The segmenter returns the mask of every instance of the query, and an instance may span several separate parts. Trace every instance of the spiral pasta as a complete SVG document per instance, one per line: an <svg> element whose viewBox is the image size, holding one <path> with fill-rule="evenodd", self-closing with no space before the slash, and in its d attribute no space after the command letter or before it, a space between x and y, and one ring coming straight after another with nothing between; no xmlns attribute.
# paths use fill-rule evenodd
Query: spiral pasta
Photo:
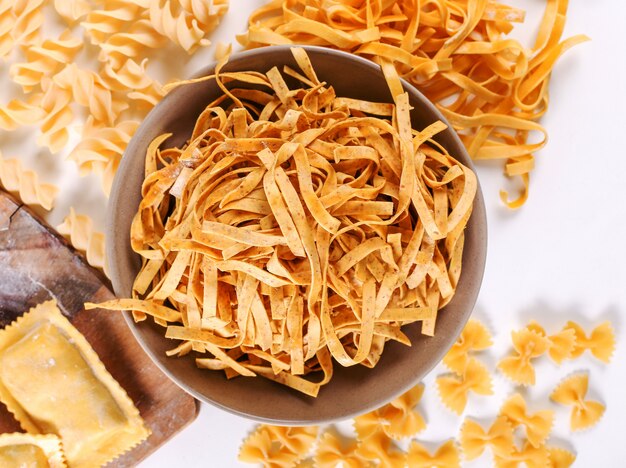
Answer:
<svg viewBox="0 0 626 468"><path fill-rule="evenodd" d="M11 52L13 45L13 38L11 34L15 20L12 9L13 0L0 0L0 58L4 58Z"/></svg>
<svg viewBox="0 0 626 468"><path fill-rule="evenodd" d="M0 152L0 186L10 193L17 194L24 204L31 205L35 205L40 206L46 210L50 210L53 206L55 197L58 191L56 187L50 184L39 183L38 176L35 172L23 168L20 161L16 159L4 159Z"/></svg>
<svg viewBox="0 0 626 468"><path fill-rule="evenodd" d="M219 20L228 10L228 0L179 0L182 9L196 19L201 27L207 32L215 28L219 22Z"/></svg>
<svg viewBox="0 0 626 468"><path fill-rule="evenodd" d="M93 10L87 14L85 21L81 22L81 26L87 31L87 34L93 44L102 44L108 37L121 31L134 22L140 19L145 12L145 8L136 1L122 0L104 1L104 8Z"/></svg>
<svg viewBox="0 0 626 468"><path fill-rule="evenodd" d="M160 101L164 94L161 84L149 77L146 72L146 58L140 63L128 58L118 70L109 62L105 63L101 70L100 74L109 88L115 91L126 92L128 98L142 104L152 107Z"/></svg>
<svg viewBox="0 0 626 468"><path fill-rule="evenodd" d="M101 174L104 193L109 195L114 176L124 151L127 145L139 124L137 121L123 121L111 127L97 127L93 125L93 119L89 118L85 126L81 141L70 153L68 158L75 161L81 172L94 171Z"/></svg>
<svg viewBox="0 0 626 468"><path fill-rule="evenodd" d="M205 46L210 44L209 39L205 39L206 31L199 25L198 20L183 10L176 13L172 12L172 5L170 1L166 0L164 3L160 0L149 0L149 18L152 25L156 31L184 49L186 52L191 53L199 46Z"/></svg>
<svg viewBox="0 0 626 468"><path fill-rule="evenodd" d="M24 92L30 92L41 83L43 77L47 76L51 76L55 73L63 66L71 62L83 46L83 42L80 38L73 36L70 30L65 30L56 40L50 39L44 41L39 45L32 46L25 50L26 62L16 63L10 67L10 74L14 82L22 86Z"/></svg>
<svg viewBox="0 0 626 468"><path fill-rule="evenodd" d="M28 101L24 101L16 99L12 100L5 106L0 106L0 129L9 131L23 125L30 125L39 121L45 116L45 112L40 108L37 101L41 99L41 96L35 96Z"/></svg>
<svg viewBox="0 0 626 468"><path fill-rule="evenodd" d="M162 46L166 40L164 37L154 30L149 20L145 19L141 19L133 23L127 31L113 34L100 44L101 51L98 59L102 62L109 62L113 68L118 68L122 66L127 59L140 56L145 47L155 49Z"/></svg>
<svg viewBox="0 0 626 468"><path fill-rule="evenodd" d="M103 234L95 231L93 227L93 221L87 215L77 215L74 208L70 208L70 212L61 225L56 226L57 231L67 239L72 245L76 249L86 254L86 258L88 263L93 266L101 269L107 274L105 261L104 250L105 239Z"/></svg>
<svg viewBox="0 0 626 468"><path fill-rule="evenodd" d="M86 15L91 9L88 1L84 0L54 0L54 7L56 11L68 24L72 24Z"/></svg>
<svg viewBox="0 0 626 468"><path fill-rule="evenodd" d="M41 121L41 133L36 142L41 146L48 147L52 153L57 153L67 144L69 137L67 126L73 121L73 113L70 107L72 96L70 92L57 86L52 80L47 78L43 80L41 85L44 92L40 105L40 109L44 112L45 116Z"/></svg>
<svg viewBox="0 0 626 468"><path fill-rule="evenodd" d="M42 7L47 0L18 0L13 3L13 13L15 18L11 33L14 43L21 45L30 45L35 44L39 41L40 30L44 20L44 16L42 11Z"/></svg>

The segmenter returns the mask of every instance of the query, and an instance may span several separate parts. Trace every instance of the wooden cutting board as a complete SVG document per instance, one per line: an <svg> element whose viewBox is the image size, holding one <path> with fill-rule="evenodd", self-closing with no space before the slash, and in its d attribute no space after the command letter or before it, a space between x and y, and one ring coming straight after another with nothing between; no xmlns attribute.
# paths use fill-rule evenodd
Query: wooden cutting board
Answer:
<svg viewBox="0 0 626 468"><path fill-rule="evenodd" d="M22 206L4 192L0 191L0 328L4 327L33 306L55 297L61 310L92 345L111 374L129 394L153 433L148 439L110 464L117 467L133 467L196 418L198 407L196 401L167 378L152 362L137 343L121 314L102 311L84 311L83 302L100 302L114 298L105 277L87 264L85 259L63 239L26 207ZM0 433L21 431L19 425L4 406L0 404Z"/></svg>

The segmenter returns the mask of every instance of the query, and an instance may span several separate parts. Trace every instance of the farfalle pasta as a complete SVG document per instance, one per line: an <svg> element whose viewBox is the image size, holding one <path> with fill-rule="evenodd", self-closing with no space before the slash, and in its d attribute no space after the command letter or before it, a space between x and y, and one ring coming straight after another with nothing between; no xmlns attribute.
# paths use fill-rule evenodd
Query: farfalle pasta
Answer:
<svg viewBox="0 0 626 468"><path fill-rule="evenodd" d="M261 464L267 468L278 468L294 466L299 461L305 458L307 454L313 446L317 437L317 427L284 427L260 425L253 432L244 442L240 449L238 459L243 462Z"/></svg>
<svg viewBox="0 0 626 468"><path fill-rule="evenodd" d="M493 395L492 379L486 367L475 358L471 358L461 376L451 375L445 375L437 377L436 382L440 398L444 405L452 411L460 415L465 409L470 391L479 395Z"/></svg>
<svg viewBox="0 0 626 468"><path fill-rule="evenodd" d="M496 454L494 458L494 463L496 468L517 468L521 464L528 468L545 468L549 462L549 453L546 447L543 445L536 447L526 441L520 450L514 446L512 452L509 454Z"/></svg>
<svg viewBox="0 0 626 468"><path fill-rule="evenodd" d="M443 363L452 371L461 375L464 371L470 358L470 353L484 350L490 347L493 343L491 335L485 325L476 319L470 319L467 323L458 339L443 358Z"/></svg>
<svg viewBox="0 0 626 468"><path fill-rule="evenodd" d="M583 430L591 427L597 424L605 412L605 405L597 401L586 399L588 388L588 374L584 373L579 373L563 379L550 395L550 399L559 404L572 407L570 418L570 428L574 431Z"/></svg>
<svg viewBox="0 0 626 468"><path fill-rule="evenodd" d="M469 461L480 457L486 448L490 447L494 455L503 456L508 456L513 452L514 446L514 438L513 427L509 422L506 417L500 416L493 423L487 431L477 422L467 419L465 421L461 427L459 437L460 446L465 459Z"/></svg>
<svg viewBox="0 0 626 468"><path fill-rule="evenodd" d="M571 354L572 359L579 357L587 350L596 358L605 363L609 363L616 346L615 332L610 322L606 321L594 328L588 336L580 325L574 322L568 321L563 331L573 330L576 339L574 348Z"/></svg>
<svg viewBox="0 0 626 468"><path fill-rule="evenodd" d="M419 403L424 391L424 384L419 384L414 387L399 397L387 404L377 410L377 414L384 432L390 437L394 439L401 439L414 436L426 428L426 423L423 417L415 407Z"/></svg>
<svg viewBox="0 0 626 468"><path fill-rule="evenodd" d="M433 455L421 444L413 439L409 447L407 457L407 466L413 468L460 468L460 458L458 449L456 443L452 440L447 441L437 448Z"/></svg>
<svg viewBox="0 0 626 468"><path fill-rule="evenodd" d="M500 410L500 415L506 417L513 427L523 426L529 443L535 447L541 446L546 440L550 434L554 421L554 411L550 410L543 410L530 414L527 411L527 407L526 402L521 394L516 393L504 402Z"/></svg>
<svg viewBox="0 0 626 468"><path fill-rule="evenodd" d="M406 465L406 454L397 447L389 437L382 431L378 431L361 441L356 452L358 457L365 461L375 462L375 466L383 468L404 468Z"/></svg>
<svg viewBox="0 0 626 468"><path fill-rule="evenodd" d="M40 206L46 210L52 209L58 188L53 185L39 182L38 175L34 172L23 168L20 161L16 159L4 159L0 152L0 187L9 192L15 194L20 198L22 202L28 205Z"/></svg>
<svg viewBox="0 0 626 468"><path fill-rule="evenodd" d="M547 447L549 460L547 466L550 468L568 468L573 464L576 459L576 455L568 450L558 447Z"/></svg>
<svg viewBox="0 0 626 468"><path fill-rule="evenodd" d="M531 362L534 359L546 353L550 347L550 341L547 337L526 328L511 333L513 345L516 354L502 359L498 364L497 368L508 378L514 382L523 385L535 385L535 369Z"/></svg>
<svg viewBox="0 0 626 468"><path fill-rule="evenodd" d="M70 213L64 220L62 224L58 225L56 228L59 233L67 238L76 249L84 253L89 264L106 271L106 265L104 251L105 238L103 234L95 231L93 227L93 221L88 216L76 214L74 208L70 208Z"/></svg>
<svg viewBox="0 0 626 468"><path fill-rule="evenodd" d="M340 465L344 468L359 468L363 467L364 463L356 454L357 445L357 441L352 439L344 440L330 431L325 431L318 440L314 458L314 466L320 468L334 468Z"/></svg>
<svg viewBox="0 0 626 468"><path fill-rule="evenodd" d="M533 320L526 328L548 338L549 344L548 355L556 364L560 364L566 359L570 358L576 346L576 335L574 330L566 328L555 334L548 336L543 327Z"/></svg>

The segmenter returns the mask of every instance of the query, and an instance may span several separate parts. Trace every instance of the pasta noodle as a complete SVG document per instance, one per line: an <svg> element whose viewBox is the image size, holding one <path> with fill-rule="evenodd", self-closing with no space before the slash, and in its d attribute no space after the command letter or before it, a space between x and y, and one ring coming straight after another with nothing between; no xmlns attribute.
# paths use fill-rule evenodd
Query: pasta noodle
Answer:
<svg viewBox="0 0 626 468"><path fill-rule="evenodd" d="M166 37L189 53L193 52L200 46L209 46L211 42L205 39L206 31L198 24L198 20L184 11L181 11L176 14L172 11L172 5L170 0L149 0L149 19L154 29L160 34Z"/></svg>
<svg viewBox="0 0 626 468"><path fill-rule="evenodd" d="M145 48L156 49L163 46L167 40L164 37L156 32L148 19L141 19L132 23L127 30L115 33L110 36L100 44L101 51L98 58L102 62L110 63L114 69L120 68L130 58L134 59L140 57Z"/></svg>
<svg viewBox="0 0 626 468"><path fill-rule="evenodd" d="M548 354L553 361L559 365L566 359L570 358L576 346L576 335L574 330L567 328L553 335L548 336L543 328L536 322L532 321L526 328L548 338L550 344L549 345Z"/></svg>
<svg viewBox="0 0 626 468"><path fill-rule="evenodd" d="M41 96L35 96L35 99L30 99L30 101L24 101L16 99L11 100L6 106L0 106L0 129L8 131L14 130L20 126L35 124L44 118L45 114L37 102L41 100Z"/></svg>
<svg viewBox="0 0 626 468"><path fill-rule="evenodd" d="M11 33L15 19L12 10L13 0L0 0L0 58L4 58L11 53L13 46L13 38Z"/></svg>
<svg viewBox="0 0 626 468"><path fill-rule="evenodd" d="M466 419L461 427L459 438L461 449L465 459L469 461L480 457L486 448L490 447L494 455L503 456L508 456L513 450L514 446L513 441L513 428L506 418L501 416L496 419L491 426L486 432L481 425L471 420Z"/></svg>
<svg viewBox="0 0 626 468"><path fill-rule="evenodd" d="M340 465L345 468L361 468L364 462L358 458L355 454L357 443L354 439L344 442L332 432L327 430L321 435L317 445L314 461L315 466L319 468L334 468Z"/></svg>
<svg viewBox="0 0 626 468"><path fill-rule="evenodd" d="M414 436L426 428L426 423L423 417L415 408L422 397L424 390L424 384L419 384L414 387L386 405L380 408L377 412L383 431L390 437L394 439L400 439Z"/></svg>
<svg viewBox="0 0 626 468"><path fill-rule="evenodd" d="M0 152L0 187L11 193L17 194L24 204L31 205L35 205L40 206L46 210L52 209L58 189L53 185L40 183L37 174L34 172L23 168L20 161L16 159L4 159Z"/></svg>
<svg viewBox="0 0 626 468"><path fill-rule="evenodd" d="M35 44L39 41L40 31L44 19L42 7L46 0L18 0L13 3L12 9L14 17L14 22L12 26L11 33L13 40L13 44L26 46Z"/></svg>
<svg viewBox="0 0 626 468"><path fill-rule="evenodd" d="M407 459L408 466L412 468L461 468L460 460L458 448L452 439L439 446L432 456L425 447L417 441L413 440L409 447Z"/></svg>
<svg viewBox="0 0 626 468"><path fill-rule="evenodd" d="M497 368L508 378L514 382L523 385L535 385L535 371L531 361L547 352L550 347L550 340L546 337L536 332L526 328L521 330L512 332L512 336L513 346L517 354L516 355L504 358L499 362Z"/></svg>
<svg viewBox="0 0 626 468"><path fill-rule="evenodd" d="M122 121L111 127L96 127L91 116L85 124L81 141L69 154L68 159L74 160L82 174L91 171L101 174L104 193L109 195L113 179L127 145L138 126L140 122L130 120Z"/></svg>
<svg viewBox="0 0 626 468"><path fill-rule="evenodd" d="M240 449L238 460L244 462L261 464L265 467L270 468L291 467L297 462L304 458L315 442L317 435L317 427L282 427L261 425L246 439Z"/></svg>
<svg viewBox="0 0 626 468"><path fill-rule="evenodd" d="M492 380L490 374L486 367L476 359L472 358L468 363L465 370L461 376L451 375L445 375L437 377L436 382L440 398L444 405L449 409L459 415L463 412L467 404L469 392L473 392L479 395L493 395Z"/></svg>
<svg viewBox="0 0 626 468"><path fill-rule="evenodd" d="M605 363L609 363L616 346L615 334L611 323L607 321L599 325L591 331L590 335L587 337L581 326L574 322L568 321L565 327L565 331L573 330L575 337L575 343L574 348L571 354L572 359L576 358L582 355L585 351L589 350L595 358Z"/></svg>
<svg viewBox="0 0 626 468"><path fill-rule="evenodd" d="M246 47L282 44L306 44L327 46L344 50L375 60L389 60L404 78L417 85L422 92L440 107L445 116L460 133L471 156L477 159L497 159L503 161L505 176L521 178L523 189L518 198L509 201L507 192L501 191L501 198L511 209L523 205L528 195L529 175L534 166L534 153L546 144L546 130L536 122L547 111L550 71L560 56L571 47L589 39L581 35L561 41L568 0L549 0L534 46L530 50L508 36L515 23L523 21L524 13L517 9L486 0L433 0L422 2L402 0L396 2L331 0L321 5L303 0L274 0L256 10L249 18L248 31L237 38ZM528 143L535 133L542 136L538 143Z"/></svg>
<svg viewBox="0 0 626 468"><path fill-rule="evenodd" d="M60 439L55 435L50 434L46 435L18 433L4 433L0 435L0 466L26 468L37 467L66 468L65 458Z"/></svg>
<svg viewBox="0 0 626 468"><path fill-rule="evenodd" d="M148 76L145 70L147 59L144 59L140 64L131 59L128 59L119 69L115 69L110 62L105 63L101 71L101 75L109 88L115 91L124 92L128 98L146 106L150 108L157 104L164 95L160 84Z"/></svg>
<svg viewBox="0 0 626 468"><path fill-rule="evenodd" d="M56 11L68 24L72 24L81 19L90 12L91 9L88 0L54 0L54 7Z"/></svg>
<svg viewBox="0 0 626 468"><path fill-rule="evenodd" d="M397 448L393 442L382 431L378 431L367 438L359 445L356 452L359 457L365 461L376 462L376 466L383 468L404 468L406 465L406 454Z"/></svg>
<svg viewBox="0 0 626 468"><path fill-rule="evenodd" d="M482 351L490 347L493 343L491 335L487 328L479 321L475 319L470 319L461 333L459 337L452 347L444 357L443 362L450 370L460 375L463 373L470 358L469 352Z"/></svg>
<svg viewBox="0 0 626 468"><path fill-rule="evenodd" d="M550 410L544 410L531 414L527 414L526 402L521 394L517 393L505 401L500 411L500 415L506 417L513 427L524 426L526 431L526 436L530 444L535 447L541 446L547 439L551 431L554 421L554 412Z"/></svg>
<svg viewBox="0 0 626 468"><path fill-rule="evenodd" d="M549 460L549 454L547 448L544 446L535 447L531 444L525 443L520 451L515 445L510 455L496 455L494 459L496 468L513 468L517 467L522 463L529 468L542 468L548 466Z"/></svg>
<svg viewBox="0 0 626 468"><path fill-rule="evenodd" d="M197 20L199 25L206 31L211 31L216 27L220 19L228 10L228 0L212 0L208 2L203 0L178 0L183 10L184 10L192 17Z"/></svg>
<svg viewBox="0 0 626 468"><path fill-rule="evenodd" d="M588 375L585 373L578 373L564 379L555 389L550 396L550 400L563 405L572 406L570 421L570 428L574 431L586 429L591 427L598 423L605 411L605 406L601 403L597 401L585 399L588 391Z"/></svg>
<svg viewBox="0 0 626 468"><path fill-rule="evenodd" d="M549 460L548 467L551 468L569 468L573 464L576 459L576 455L573 453L565 449L557 447L548 447Z"/></svg>
<svg viewBox="0 0 626 468"><path fill-rule="evenodd" d="M86 258L88 263L93 266L101 269L106 273L106 267L104 251L104 246L105 240L103 234L93 230L93 222L88 216L82 215L77 215L74 208L70 208L70 213L56 229L61 235L65 236L76 249L86 254Z"/></svg>
<svg viewBox="0 0 626 468"><path fill-rule="evenodd" d="M86 31L93 44L100 45L109 37L123 31L125 27L139 20L144 16L146 11L144 6L139 2L130 0L109 0L103 3L103 8L90 11L81 25Z"/></svg>
<svg viewBox="0 0 626 468"><path fill-rule="evenodd" d="M48 78L43 78L41 84L44 93L39 107L44 111L45 115L40 124L41 133L36 142L41 146L47 146L52 153L56 153L63 149L69 140L68 125L72 122L74 117L70 105L72 99L72 95L70 91L63 89L58 86Z"/></svg>

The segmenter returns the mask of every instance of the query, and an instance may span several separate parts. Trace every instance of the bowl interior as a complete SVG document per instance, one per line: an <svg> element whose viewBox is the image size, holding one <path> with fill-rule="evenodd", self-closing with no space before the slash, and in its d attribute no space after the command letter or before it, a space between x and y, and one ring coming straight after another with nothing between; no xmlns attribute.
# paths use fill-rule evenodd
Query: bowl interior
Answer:
<svg viewBox="0 0 626 468"><path fill-rule="evenodd" d="M438 315L435 337L421 336L419 323L403 327L413 346L407 347L395 342L387 344L378 365L372 370L359 365L347 369L337 364L331 382L322 388L317 398L311 398L262 378L241 378L226 380L223 373L197 369L191 358L167 358L164 352L176 344L165 338L163 329L148 320L136 325L127 313L127 320L135 336L155 362L165 373L183 388L199 399L234 413L261 421L288 425L310 424L344 419L380 406L410 388L437 364L456 339L472 311L482 279L486 254L486 220L482 195L479 187L471 218L467 226L462 272L455 297ZM115 293L121 297L128 297L140 265L139 257L131 251L129 235L131 222L141 199L140 188L144 178L144 160L146 149L153 138L164 133L174 134L164 145L182 145L190 135L197 117L207 104L222 93L213 80L179 87L166 96L144 121L129 144L116 177L109 205L106 252ZM335 88L337 95L374 101L391 102L391 96L378 66L356 56L324 48L306 47L318 77ZM224 71L251 70L265 72L274 66L298 68L287 46L275 46L234 54ZM413 109L411 114L413 127L419 129L444 118L428 100L413 87L405 83ZM464 165L473 166L455 131L447 130L435 138ZM212 65L203 70L198 76L210 74L215 70Z"/></svg>

